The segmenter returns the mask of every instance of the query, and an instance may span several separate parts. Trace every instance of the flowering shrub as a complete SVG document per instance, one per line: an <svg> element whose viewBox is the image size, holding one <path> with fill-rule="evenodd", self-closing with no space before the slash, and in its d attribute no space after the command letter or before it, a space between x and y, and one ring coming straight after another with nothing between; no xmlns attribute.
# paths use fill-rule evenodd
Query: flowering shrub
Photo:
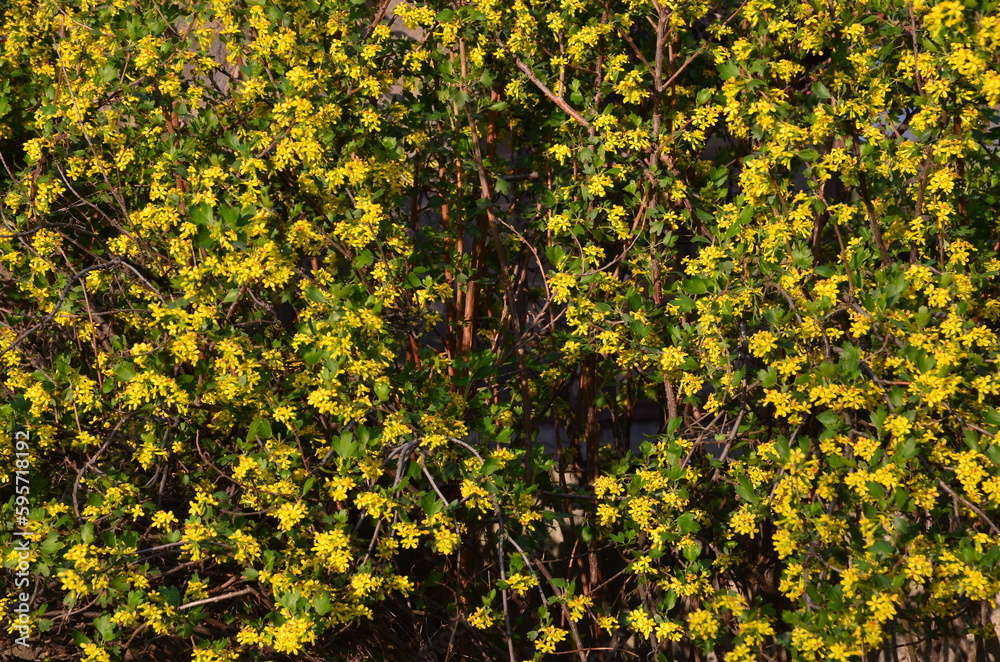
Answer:
<svg viewBox="0 0 1000 662"><path fill-rule="evenodd" d="M1000 15L994 3L872 0L422 2L13 0L0 7L0 351L4 566L15 568L14 431L31 436L32 640L91 662L121 660L159 647L195 661L305 659L536 659L571 652L577 659L718 654L727 660L857 660L874 651L972 635L985 652L1000 583L1000 410L998 131ZM659 415L660 434L632 445L629 424L644 407Z"/></svg>

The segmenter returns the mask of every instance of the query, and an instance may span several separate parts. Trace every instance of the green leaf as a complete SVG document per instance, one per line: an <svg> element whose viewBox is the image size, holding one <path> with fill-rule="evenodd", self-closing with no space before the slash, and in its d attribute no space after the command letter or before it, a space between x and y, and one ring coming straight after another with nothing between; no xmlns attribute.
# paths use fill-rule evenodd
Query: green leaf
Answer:
<svg viewBox="0 0 1000 662"><path fill-rule="evenodd" d="M862 354L861 348L848 342L843 345L839 362L842 374L849 376L857 376L859 373L859 367Z"/></svg>
<svg viewBox="0 0 1000 662"><path fill-rule="evenodd" d="M114 640L114 626L109 615L105 614L93 620L94 627L101 636L102 640L106 642Z"/></svg>
<svg viewBox="0 0 1000 662"><path fill-rule="evenodd" d="M322 592L314 597L312 600L312 606L319 615L324 615L330 612L332 605L330 594L326 592Z"/></svg>
<svg viewBox="0 0 1000 662"><path fill-rule="evenodd" d="M881 430L883 424L888 415L887 411L884 407L880 407L870 414L872 425L874 425L876 429Z"/></svg>
<svg viewBox="0 0 1000 662"><path fill-rule="evenodd" d="M442 511L445 505L433 492L427 492L421 501L421 506L428 518Z"/></svg>
<svg viewBox="0 0 1000 662"><path fill-rule="evenodd" d="M704 294L708 292L708 287L706 281L700 278L693 278L685 281L681 284L681 288L685 293L695 295Z"/></svg>
<svg viewBox="0 0 1000 662"><path fill-rule="evenodd" d="M343 432L333 443L332 446L337 455L342 458L349 458L357 456L358 447L352 432L348 430Z"/></svg>
<svg viewBox="0 0 1000 662"><path fill-rule="evenodd" d="M259 418L252 421L248 429L247 441L252 441L258 438L265 440L272 438L272 432L270 423L267 419Z"/></svg>
<svg viewBox="0 0 1000 662"><path fill-rule="evenodd" d="M832 95L826 86L820 81L817 81L813 83L811 90L814 94L821 99L830 99Z"/></svg>
<svg viewBox="0 0 1000 662"><path fill-rule="evenodd" d="M885 498L885 490L883 486L879 483L872 481L867 481L866 485L869 491L875 498L880 500Z"/></svg>
<svg viewBox="0 0 1000 662"><path fill-rule="evenodd" d="M40 547L43 554L46 555L50 555L63 547L63 543L61 543L58 536L54 535L50 535L42 543Z"/></svg>
<svg viewBox="0 0 1000 662"><path fill-rule="evenodd" d="M181 606L181 595L177 586L167 586L165 587L160 587L159 592L168 605L175 607Z"/></svg>
<svg viewBox="0 0 1000 662"><path fill-rule="evenodd" d="M842 421L840 415L831 410L826 410L817 415L817 419L826 429L833 429L839 427Z"/></svg>
<svg viewBox="0 0 1000 662"><path fill-rule="evenodd" d="M136 373L134 367L131 363L123 363L115 366L114 371L119 380L126 382L131 381L134 377Z"/></svg>
<svg viewBox="0 0 1000 662"><path fill-rule="evenodd" d="M354 260L354 264L355 268L360 269L364 268L370 265L374 262L374 257L370 250L365 249L365 250L359 252Z"/></svg>
<svg viewBox="0 0 1000 662"><path fill-rule="evenodd" d="M680 531L685 534L697 532L701 529L701 525L697 521L694 513L689 512L685 512L677 518L676 523Z"/></svg>
<svg viewBox="0 0 1000 662"><path fill-rule="evenodd" d="M879 540L868 548L868 553L878 560L884 559L891 555L895 550L892 544L884 540Z"/></svg>
<svg viewBox="0 0 1000 662"><path fill-rule="evenodd" d="M764 369L758 370L757 377L763 388L772 388L778 383L778 372L773 368Z"/></svg>
<svg viewBox="0 0 1000 662"><path fill-rule="evenodd" d="M907 460L916 456L918 448L916 440L913 438L908 438L905 442L897 447L897 452L903 459Z"/></svg>
<svg viewBox="0 0 1000 662"><path fill-rule="evenodd" d="M742 499L755 505L760 502L760 498L755 491L752 483L747 476L740 475L737 479L737 484L735 487L736 492Z"/></svg>
<svg viewBox="0 0 1000 662"><path fill-rule="evenodd" d="M314 302L319 303L329 303L329 300L323 292L315 285L309 285L305 292L307 297Z"/></svg>
<svg viewBox="0 0 1000 662"><path fill-rule="evenodd" d="M677 306L680 311L684 313L688 313L695 308L695 301L689 297L685 296L676 296L670 303Z"/></svg>
<svg viewBox="0 0 1000 662"><path fill-rule="evenodd" d="M721 78L724 80L728 80L737 76L741 73L739 67L734 61L728 61L717 65L717 69Z"/></svg>

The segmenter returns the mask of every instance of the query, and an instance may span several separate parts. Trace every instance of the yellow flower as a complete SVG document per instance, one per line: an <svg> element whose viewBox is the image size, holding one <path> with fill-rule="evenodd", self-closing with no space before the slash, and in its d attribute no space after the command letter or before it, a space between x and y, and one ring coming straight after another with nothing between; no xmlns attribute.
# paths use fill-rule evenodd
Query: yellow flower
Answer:
<svg viewBox="0 0 1000 662"><path fill-rule="evenodd" d="M154 528L169 529L171 524L176 524L178 521L176 517L172 512L164 511L158 511L153 515L151 523Z"/></svg>
<svg viewBox="0 0 1000 662"><path fill-rule="evenodd" d="M351 578L351 587L353 592L360 596L365 596L373 592L380 587L382 582L381 578L375 577L369 573L359 573Z"/></svg>
<svg viewBox="0 0 1000 662"><path fill-rule="evenodd" d="M297 617L287 619L283 624L277 627L270 626L265 630L274 637L273 648L280 653L287 653L294 655L302 651L305 646L314 642L316 638L312 622L306 618Z"/></svg>
<svg viewBox="0 0 1000 662"><path fill-rule="evenodd" d="M558 643L564 640L567 636L568 632L554 626L547 626L540 629L538 636L535 641L535 647L538 652L543 653L554 653Z"/></svg>
<svg viewBox="0 0 1000 662"><path fill-rule="evenodd" d="M576 286L576 278L573 274L567 273L558 273L549 277L549 286L552 290L553 302L558 304L567 302L570 297L570 288Z"/></svg>
<svg viewBox="0 0 1000 662"><path fill-rule="evenodd" d="M592 177L588 186L588 190L590 194L596 197L604 197L606 188L612 186L612 181L609 175L601 173L602 174L597 174Z"/></svg>
<svg viewBox="0 0 1000 662"><path fill-rule="evenodd" d="M815 653L823 648L823 640L819 637L809 632L803 628L797 627L792 630L792 646L802 652L807 653Z"/></svg>
<svg viewBox="0 0 1000 662"><path fill-rule="evenodd" d="M566 604L570 611L570 617L574 622L578 621L582 618L586 608L592 605L592 600L588 597L584 595L578 595L566 601Z"/></svg>
<svg viewBox="0 0 1000 662"><path fill-rule="evenodd" d="M598 505L596 512L600 526L609 526L619 519L620 515L616 508L613 506L605 503Z"/></svg>
<svg viewBox="0 0 1000 662"><path fill-rule="evenodd" d="M520 573L515 573L507 577L507 583L510 589L516 591L523 592L537 585L537 580L531 575L527 575Z"/></svg>
<svg viewBox="0 0 1000 662"><path fill-rule="evenodd" d="M434 547L437 552L445 555L449 555L454 552L461 540L459 534L454 531L443 526L434 529Z"/></svg>
<svg viewBox="0 0 1000 662"><path fill-rule="evenodd" d="M642 609L636 609L629 612L629 625L637 632L641 634L644 638L648 638L656 625L655 621Z"/></svg>
<svg viewBox="0 0 1000 662"><path fill-rule="evenodd" d="M84 643L82 646L84 656L80 662L111 662L110 654L107 651L96 644L90 643Z"/></svg>
<svg viewBox="0 0 1000 662"><path fill-rule="evenodd" d="M682 627L678 624L668 620L662 622L657 624L654 630L657 637L662 640L679 641L683 638L684 631Z"/></svg>
<svg viewBox="0 0 1000 662"><path fill-rule="evenodd" d="M675 347L669 347L664 349L660 357L659 364L660 369L665 373L670 373L681 367L687 359L687 353Z"/></svg>
<svg viewBox="0 0 1000 662"><path fill-rule="evenodd" d="M751 538L755 537L757 530L757 518L752 508L749 504L743 504L733 515L730 520L730 526L737 534L750 536Z"/></svg>
<svg viewBox="0 0 1000 662"><path fill-rule="evenodd" d="M597 498L604 498L606 495L617 496L621 494L623 489L617 479L611 476L601 476L593 481L593 489Z"/></svg>
<svg viewBox="0 0 1000 662"><path fill-rule="evenodd" d="M471 626L478 629L486 629L492 626L496 620L495 618L486 607L480 607L468 617L468 621Z"/></svg>
<svg viewBox="0 0 1000 662"><path fill-rule="evenodd" d="M548 230L556 234L562 233L571 227L571 222L570 217L566 214L556 214L549 218L547 225Z"/></svg>
<svg viewBox="0 0 1000 662"><path fill-rule="evenodd" d="M208 585L207 583L196 579L190 579L185 592L185 599L188 601L192 601L201 599L207 597L208 593L207 591Z"/></svg>
<svg viewBox="0 0 1000 662"><path fill-rule="evenodd" d="M285 503L279 506L273 514L279 521L278 528L281 531L289 531L300 521L304 518L307 512L307 507L305 503L300 501L295 503Z"/></svg>
<svg viewBox="0 0 1000 662"><path fill-rule="evenodd" d="M598 627L606 632L611 633L615 632L618 628L618 619L612 616L607 615L598 617L597 621L598 623Z"/></svg>
<svg viewBox="0 0 1000 662"><path fill-rule="evenodd" d="M393 527L401 539L401 544L404 549L415 549L418 544L418 539L422 532L416 524L408 522L397 522Z"/></svg>
<svg viewBox="0 0 1000 662"><path fill-rule="evenodd" d="M344 532L338 529L334 529L329 531L316 534L312 550L321 561L323 565L334 572L341 573L346 572L352 559L349 548L350 539Z"/></svg>
<svg viewBox="0 0 1000 662"><path fill-rule="evenodd" d="M87 585L85 580L72 570L62 570L57 575L61 581L64 590L82 594L86 594L87 590Z"/></svg>
<svg viewBox="0 0 1000 662"><path fill-rule="evenodd" d="M196 648L192 653L191 662L234 662L238 659L236 653L232 651L217 651L206 648Z"/></svg>
<svg viewBox="0 0 1000 662"><path fill-rule="evenodd" d="M895 438L900 439L904 438L911 429L912 425L908 419L899 415L893 415L888 417L883 424L883 429L891 434Z"/></svg>
<svg viewBox="0 0 1000 662"><path fill-rule="evenodd" d="M875 621L882 623L889 621L895 616L897 610L895 604L897 597L884 593L878 593L867 601L867 605L870 610Z"/></svg>
<svg viewBox="0 0 1000 662"><path fill-rule="evenodd" d="M707 640L713 640L718 633L719 623L715 616L710 612L703 609L699 609L688 614L688 624L692 637Z"/></svg>
<svg viewBox="0 0 1000 662"><path fill-rule="evenodd" d="M327 480L327 486L328 494L333 501L345 501L349 490L355 486L354 480L348 476L341 476Z"/></svg>
<svg viewBox="0 0 1000 662"><path fill-rule="evenodd" d="M486 489L476 484L471 479L464 479L461 485L461 493L463 500L467 500L471 507L484 512L489 512L493 510L493 506L490 502L489 493Z"/></svg>

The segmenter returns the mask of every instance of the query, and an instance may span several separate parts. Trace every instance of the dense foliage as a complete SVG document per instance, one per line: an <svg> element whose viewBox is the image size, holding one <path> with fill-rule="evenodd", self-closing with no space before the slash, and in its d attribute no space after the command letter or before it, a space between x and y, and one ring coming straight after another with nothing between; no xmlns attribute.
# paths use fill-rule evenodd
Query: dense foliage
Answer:
<svg viewBox="0 0 1000 662"><path fill-rule="evenodd" d="M392 6L384 0L8 0L0 5L0 355L4 550L13 550L15 429L31 434L32 641L95 662L178 649L198 662L267 659L539 659L557 651L580 660L718 653L727 660L854 660L872 651L954 636L996 637L988 614L1000 585L1000 452L998 132L1000 9L992 2L865 0L415 0ZM642 409L659 416L661 434L632 446L628 427Z"/></svg>

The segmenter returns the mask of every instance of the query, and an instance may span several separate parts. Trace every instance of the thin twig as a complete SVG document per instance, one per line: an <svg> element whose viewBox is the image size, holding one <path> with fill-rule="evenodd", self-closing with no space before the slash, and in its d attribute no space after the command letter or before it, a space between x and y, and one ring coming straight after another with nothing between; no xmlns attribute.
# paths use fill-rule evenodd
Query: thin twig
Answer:
<svg viewBox="0 0 1000 662"><path fill-rule="evenodd" d="M254 589L250 587L237 591L195 601L179 606L177 610L183 610L206 604L212 603L233 598L252 593L254 593Z"/></svg>
<svg viewBox="0 0 1000 662"><path fill-rule="evenodd" d="M88 267L80 271L72 277L63 289L52 310L44 319L20 334L13 342L0 352L0 357L13 349L30 335L43 327L53 320L58 313L60 307L65 301L74 285L84 276L93 271L110 268L124 263L116 257L104 263Z"/></svg>

